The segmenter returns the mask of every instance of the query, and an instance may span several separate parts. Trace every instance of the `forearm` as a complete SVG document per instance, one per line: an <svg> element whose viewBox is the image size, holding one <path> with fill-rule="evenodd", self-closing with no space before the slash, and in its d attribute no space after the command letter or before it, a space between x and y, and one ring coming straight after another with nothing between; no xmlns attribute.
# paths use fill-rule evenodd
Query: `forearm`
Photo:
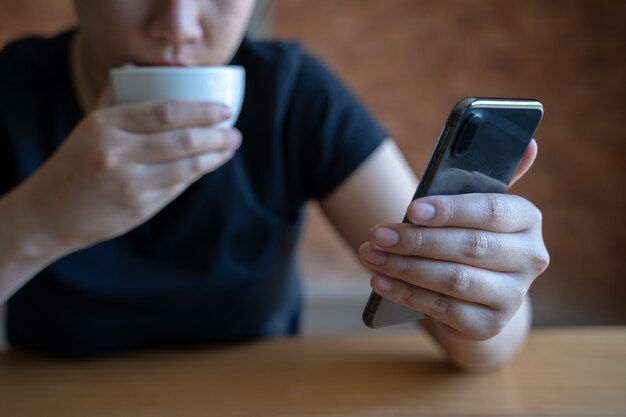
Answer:
<svg viewBox="0 0 626 417"><path fill-rule="evenodd" d="M46 226L43 216L38 211L34 204L29 204L28 191L23 184L0 198L0 304L5 302L23 285L46 266L68 253L71 249L63 247Z"/></svg>
<svg viewBox="0 0 626 417"><path fill-rule="evenodd" d="M462 369L475 372L493 369L506 363L520 350L526 339L531 326L532 317L531 304L528 295L517 313L499 334L490 339L482 341L474 341L458 336L438 325L430 319L421 320L421 324L441 347L450 362Z"/></svg>

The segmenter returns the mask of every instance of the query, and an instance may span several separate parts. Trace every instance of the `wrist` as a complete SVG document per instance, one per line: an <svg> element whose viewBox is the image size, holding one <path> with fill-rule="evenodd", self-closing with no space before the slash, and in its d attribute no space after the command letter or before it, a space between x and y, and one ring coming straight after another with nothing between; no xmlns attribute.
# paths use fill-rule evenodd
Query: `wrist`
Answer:
<svg viewBox="0 0 626 417"><path fill-rule="evenodd" d="M45 215L34 201L28 198L28 191L22 184L0 199L0 217L4 220L0 226L0 269L10 269L12 264L15 267L29 265L47 264L72 250L50 226L51 222L47 221Z"/></svg>
<svg viewBox="0 0 626 417"><path fill-rule="evenodd" d="M440 346L451 363L464 370L475 372L492 370L508 362L522 347L526 339L531 326L532 314L530 300L527 296L522 305L513 317L500 333L490 339L479 341L469 339L452 329L429 318L425 319L420 322L422 326Z"/></svg>

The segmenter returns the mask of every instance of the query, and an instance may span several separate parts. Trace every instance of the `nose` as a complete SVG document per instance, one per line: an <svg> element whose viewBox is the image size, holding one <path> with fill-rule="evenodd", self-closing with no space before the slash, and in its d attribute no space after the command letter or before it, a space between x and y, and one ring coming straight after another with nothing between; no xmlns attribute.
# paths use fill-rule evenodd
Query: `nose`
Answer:
<svg viewBox="0 0 626 417"><path fill-rule="evenodd" d="M148 23L148 29L149 35L158 41L171 44L174 46L179 46L200 40L203 36L203 30L200 18L200 13L198 1L194 0L161 0L158 4Z"/></svg>

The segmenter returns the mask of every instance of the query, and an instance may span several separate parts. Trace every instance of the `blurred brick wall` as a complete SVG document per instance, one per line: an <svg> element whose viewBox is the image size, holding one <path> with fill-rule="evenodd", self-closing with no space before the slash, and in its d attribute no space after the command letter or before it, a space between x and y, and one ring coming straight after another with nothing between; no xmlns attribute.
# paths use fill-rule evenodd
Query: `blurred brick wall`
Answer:
<svg viewBox="0 0 626 417"><path fill-rule="evenodd" d="M75 17L72 5L72 0L0 0L0 46L10 40L23 35L35 33L40 34L52 34L71 25L75 22Z"/></svg>
<svg viewBox="0 0 626 417"><path fill-rule="evenodd" d="M397 141L418 173L423 171L433 145L451 107L462 96L530 97L539 99L545 104L545 119L537 134L539 157L532 171L511 190L537 203L543 212L545 238L552 256L551 268L536 282L533 291L537 323L626 323L626 242L624 181L626 153L626 129L623 121L626 111L626 2L603 0L466 1L456 0L275 0L275 36L300 40L333 69L351 86L386 126ZM329 235L316 226L309 228L313 247L331 256L326 240Z"/></svg>

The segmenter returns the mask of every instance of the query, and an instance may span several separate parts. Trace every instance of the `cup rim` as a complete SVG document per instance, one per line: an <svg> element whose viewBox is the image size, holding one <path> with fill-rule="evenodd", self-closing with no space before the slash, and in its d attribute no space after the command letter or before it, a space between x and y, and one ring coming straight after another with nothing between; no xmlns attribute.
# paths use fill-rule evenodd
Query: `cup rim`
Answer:
<svg viewBox="0 0 626 417"><path fill-rule="evenodd" d="M230 73L231 72L243 72L245 67L238 65L220 65L218 66L154 66L132 67L117 67L110 70L111 74L130 73L136 74L137 73L182 73L195 71L202 72L211 72L215 73L224 72Z"/></svg>

